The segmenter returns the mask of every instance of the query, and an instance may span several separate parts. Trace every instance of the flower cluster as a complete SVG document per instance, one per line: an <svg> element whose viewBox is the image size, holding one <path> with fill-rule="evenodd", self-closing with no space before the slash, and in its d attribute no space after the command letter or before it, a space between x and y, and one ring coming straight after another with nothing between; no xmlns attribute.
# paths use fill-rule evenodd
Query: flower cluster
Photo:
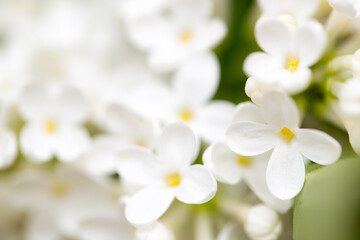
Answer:
<svg viewBox="0 0 360 240"><path fill-rule="evenodd" d="M100 240L231 240L240 236L251 240L288 239L291 233L284 221L289 219L295 197L303 190L308 166L333 165L341 156L343 143L335 139L337 130L348 134L351 146L360 156L360 59L359 30L360 3L355 0L259 0L252 5L261 12L253 11L255 41L261 49L247 55L242 68L247 76L245 88L238 92L252 100L239 103L229 98L221 99L215 94L226 83L220 67L225 64L214 49L233 34L227 21L230 9L229 1L205 0L92 0L86 1L64 0L9 0L0 2L0 133L0 239L49 240L53 239Z"/></svg>

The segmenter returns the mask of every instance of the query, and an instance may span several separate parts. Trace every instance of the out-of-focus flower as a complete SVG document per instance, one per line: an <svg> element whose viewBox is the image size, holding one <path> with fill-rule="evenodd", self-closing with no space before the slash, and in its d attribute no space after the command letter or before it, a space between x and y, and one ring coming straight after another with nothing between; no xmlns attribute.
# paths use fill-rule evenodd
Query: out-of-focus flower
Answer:
<svg viewBox="0 0 360 240"><path fill-rule="evenodd" d="M142 188L127 200L125 212L126 217L131 223L140 225L149 223L159 218L169 207L175 197L182 202L192 204L200 204L208 201L215 195L217 187L216 182L210 171L201 165L191 165L195 157L197 150L196 138L193 132L184 123L174 123L165 127L160 138L158 152L158 157L145 148L135 147L124 149L119 153L118 171L120 176L131 183L141 186Z"/></svg>
<svg viewBox="0 0 360 240"><path fill-rule="evenodd" d="M19 104L19 110L23 118L27 121L21 132L20 139L20 145L23 152L32 162L45 162L50 160L55 156L61 161L69 162L74 160L82 154L88 146L89 140L88 132L80 125L86 120L88 109L86 100L78 90L69 87L65 87L37 84L27 86L22 95Z"/></svg>
<svg viewBox="0 0 360 240"><path fill-rule="evenodd" d="M261 9L263 14L264 15L282 20L287 23L296 24L300 21L310 19L314 14L318 7L320 0L258 0Z"/></svg>
<svg viewBox="0 0 360 240"><path fill-rule="evenodd" d="M285 23L271 18L263 17L257 22L255 32L256 40L265 53L259 52L253 53L248 56L244 64L244 69L248 76L255 78L258 82L269 85L276 84L280 88L291 94L299 93L307 88L311 80L312 75L310 68L322 55L326 45L326 36L322 26L318 23L314 21L305 22L301 24L293 29L289 28Z"/></svg>
<svg viewBox="0 0 360 240"><path fill-rule="evenodd" d="M12 177L10 183L11 189L9 196L13 205L17 208L29 214L29 218L26 224L26 239L57 239L61 236L75 237L79 229L79 225L84 221L95 216L102 217L119 217L119 213L117 210L117 203L108 189L101 184L88 177L75 169L69 167L59 166L52 175L46 172L31 170L20 172Z"/></svg>
<svg viewBox="0 0 360 240"><path fill-rule="evenodd" d="M341 146L337 141L325 133L317 130L299 128L299 114L295 103L291 98L284 94L276 91L266 93L260 103L259 109L262 119L247 121L238 121L232 124L227 132L227 142L229 147L238 154L244 156L255 156L266 152L274 148L267 167L266 176L266 181L271 192L277 197L281 199L290 199L297 195L301 190L304 184L305 176L304 157L322 165L327 165L333 163L340 157L341 151Z"/></svg>
<svg viewBox="0 0 360 240"><path fill-rule="evenodd" d="M226 25L222 20L214 18L210 18L210 12L205 8L201 8L202 4L195 4L199 1L206 2L201 0L193 1L179 1L174 1L172 9L174 10L170 16L161 16L157 15L152 17L142 19L129 24L129 33L131 41L136 47L145 51L148 53L148 63L153 69L162 72L166 72L174 70L184 63L196 54L208 51L218 44L222 39L226 32ZM192 11L185 11L190 9Z"/></svg>
<svg viewBox="0 0 360 240"><path fill-rule="evenodd" d="M360 15L360 2L356 0L328 0L329 4L337 11L347 16L352 18L355 17L359 17Z"/></svg>
<svg viewBox="0 0 360 240"><path fill-rule="evenodd" d="M155 127L154 123L147 119L135 113L126 107L119 105L112 104L107 107L104 114L104 126L107 131L111 134L118 137L119 141L123 142L124 145L127 144L137 145L151 149L154 147L155 139Z"/></svg>
<svg viewBox="0 0 360 240"><path fill-rule="evenodd" d="M261 204L255 206L250 209L246 218L244 225L245 230L249 237L253 240L273 240L278 239L282 231L283 227L280 216L272 209L265 205Z"/></svg>
<svg viewBox="0 0 360 240"><path fill-rule="evenodd" d="M119 214L119 217L107 217L105 216L91 217L81 222L77 236L78 240L100 240L98 239L107 240L174 240L175 238L172 232L165 225L160 222L155 222L145 226L136 228L127 222L123 215Z"/></svg>
<svg viewBox="0 0 360 240"><path fill-rule="evenodd" d="M213 54L203 54L191 59L176 72L173 80L171 88L163 85L155 84L145 84L135 92L131 102L135 110L145 115L150 119L159 120L168 123L175 121L182 121L190 125L196 133L207 142L219 141L223 138L226 128L231 121L232 116L234 109L234 105L230 102L218 100L209 102L214 95L218 86L219 80L219 66L217 60Z"/></svg>

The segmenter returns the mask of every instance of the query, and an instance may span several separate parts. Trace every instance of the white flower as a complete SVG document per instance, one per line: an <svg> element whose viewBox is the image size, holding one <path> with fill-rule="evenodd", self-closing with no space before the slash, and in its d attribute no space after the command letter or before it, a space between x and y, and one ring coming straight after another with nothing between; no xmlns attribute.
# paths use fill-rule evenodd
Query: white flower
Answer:
<svg viewBox="0 0 360 240"><path fill-rule="evenodd" d="M202 7L202 4L195 4L200 1L173 1L174 11L170 16L154 16L136 21L129 24L129 33L131 41L136 47L145 51L148 53L147 61L154 70L165 72L172 71L196 54L208 51L218 44L225 35L226 31L225 23L220 19L210 18L210 12L206 7Z"/></svg>
<svg viewBox="0 0 360 240"><path fill-rule="evenodd" d="M342 113L346 116L356 117L360 117L360 78L351 78L346 81L342 86L338 94L339 102Z"/></svg>
<svg viewBox="0 0 360 240"><path fill-rule="evenodd" d="M126 107L118 104L111 104L106 107L105 112L103 116L103 126L109 133L118 137L120 141L122 141L124 145L129 144L137 145L151 149L154 147L155 137L155 127L154 123L147 119L137 114Z"/></svg>
<svg viewBox="0 0 360 240"><path fill-rule="evenodd" d="M273 17L277 17L278 19L282 19L286 21L286 19L294 19L294 21L305 20L311 18L317 9L320 1L318 0L258 0L261 9L263 14L267 16Z"/></svg>
<svg viewBox="0 0 360 240"><path fill-rule="evenodd" d="M347 16L352 18L355 17L359 17L360 15L360 2L357 0L328 0L329 4L337 11Z"/></svg>
<svg viewBox="0 0 360 240"><path fill-rule="evenodd" d="M74 164L88 173L92 175L98 176L102 176L116 173L117 154L123 145L124 143L117 136L102 134L96 136L92 138L88 149L81 157L74 162Z"/></svg>
<svg viewBox="0 0 360 240"><path fill-rule="evenodd" d="M174 235L170 230L170 229L160 222L156 222L147 226L143 227L139 227L136 232L137 239L135 240L175 240L175 236Z"/></svg>
<svg viewBox="0 0 360 240"><path fill-rule="evenodd" d="M11 130L6 127L7 114L6 109L7 111L7 107L4 103L2 98L0 101L0 170L8 167L12 165L14 162L17 155L17 151L18 149L17 144L17 140L15 135Z"/></svg>
<svg viewBox="0 0 360 240"><path fill-rule="evenodd" d="M271 192L277 197L281 199L290 199L297 195L301 190L304 184L305 176L304 157L319 164L324 165L330 164L336 161L339 157L341 153L341 146L336 140L321 131L309 129L299 129L299 114L296 105L292 99L283 93L271 91L264 96L260 104L259 108L261 119L254 119L250 121L238 121L231 125L227 132L227 142L229 147L235 152L240 155L247 156L255 156L266 152L273 149L267 168L266 177L267 184Z"/></svg>
<svg viewBox="0 0 360 240"><path fill-rule="evenodd" d="M244 224L245 231L252 240L271 240L278 239L281 233L283 228L280 216L272 209L265 205L261 204L255 206L250 209L248 215Z"/></svg>
<svg viewBox="0 0 360 240"><path fill-rule="evenodd" d="M105 112L102 117L103 121L102 127L109 132L94 137L88 151L76 162L80 167L84 169L89 173L95 175L108 175L116 172L117 156L118 153L121 149L130 145L136 145L147 148L153 149L156 141L155 136L155 127L152 122L138 115L129 109L121 105L113 104L106 107Z"/></svg>
<svg viewBox="0 0 360 240"><path fill-rule="evenodd" d="M277 198L270 192L266 183L266 169L267 163L270 157L270 153L269 152L256 156L242 156L235 153L229 149L225 143L215 143L209 147L207 151L209 151L208 160L204 160L205 162L213 164L211 169L218 180L225 183L231 184L235 184L239 182L243 179L252 190L260 199L280 212L286 212L292 205L292 201L288 200L284 201Z"/></svg>
<svg viewBox="0 0 360 240"><path fill-rule="evenodd" d="M153 83L149 84L144 84L134 95L131 99L132 107L139 113L144 114L148 119L160 120L166 123L177 121L182 121L190 125L200 137L209 142L222 140L226 127L230 123L234 109L234 105L226 101L222 101L218 100L209 102L214 95L217 89L219 81L219 66L217 60L213 54L202 54L190 60L185 64L176 72L170 89L165 86Z"/></svg>
<svg viewBox="0 0 360 240"><path fill-rule="evenodd" d="M210 171L201 165L190 165L194 160L197 149L196 138L193 132L183 123L174 123L165 127L159 141L158 156L156 156L150 151L144 148L134 147L122 150L119 156L118 171L121 177L125 180L143 187L128 199L125 211L126 218L132 223L137 225L149 223L159 218L169 207L175 197L182 202L192 204L200 204L208 201L215 195L217 187L216 182Z"/></svg>
<svg viewBox="0 0 360 240"><path fill-rule="evenodd" d="M167 1L165 0L122 0L118 1L118 10L121 16L127 21L135 21L138 19L150 16L157 14L162 10L163 10L165 5Z"/></svg>
<svg viewBox="0 0 360 240"><path fill-rule="evenodd" d="M19 103L19 110L23 118L27 121L20 134L20 145L23 152L31 161L38 162L45 162L50 160L55 156L61 161L72 161L81 155L87 149L89 138L87 131L80 125L86 120L87 112L87 104L86 100L78 90L68 87L52 86L48 85L34 84L25 88Z"/></svg>
<svg viewBox="0 0 360 240"><path fill-rule="evenodd" d="M118 217L110 217L98 216L90 217L80 223L78 232L77 239L82 240L147 240L174 240L175 238L172 232L165 225L160 222L155 222L146 226L136 228L129 224L124 217L122 211Z"/></svg>
<svg viewBox="0 0 360 240"><path fill-rule="evenodd" d="M286 200L287 201L280 200L273 195L269 190L266 183L266 166L271 154L268 152L255 156L245 156L239 155L234 152L223 142L217 142L208 147L203 156L204 164L210 168L219 181L230 184L237 184L243 179L244 179L253 192L263 201L277 210L281 212L285 212L292 206L292 201ZM239 104L235 113L233 123L240 121L262 121L262 118L257 106L251 103L248 102Z"/></svg>
<svg viewBox="0 0 360 240"><path fill-rule="evenodd" d="M258 81L254 78L251 77L247 79L245 87L245 92L247 96L251 98L252 102L256 103L254 104L259 104L263 96L267 91L274 90L281 90L281 88L276 82L274 83L266 83Z"/></svg>
<svg viewBox="0 0 360 240"><path fill-rule="evenodd" d="M311 72L310 67L319 60L325 49L326 43L326 36L322 26L318 23L314 21L305 22L301 24L293 29L289 27L284 23L280 21L266 17L262 17L256 24L255 34L257 42L265 52L255 52L248 56L244 64L244 69L248 76L253 77L259 82L267 84L276 84L288 93L293 94L298 93L306 89L311 80Z"/></svg>
<svg viewBox="0 0 360 240"><path fill-rule="evenodd" d="M25 211L30 216L26 224L26 239L32 240L41 239L57 239L61 236L66 236L71 238L75 238L82 223L88 219L92 219L95 216L109 217L116 218L120 212L117 212L117 203L109 190L104 185L99 183L78 171L67 166L62 166L55 169L55 173L51 173L31 170L19 172L12 177L11 185L12 191L9 195L9 199L16 207Z"/></svg>

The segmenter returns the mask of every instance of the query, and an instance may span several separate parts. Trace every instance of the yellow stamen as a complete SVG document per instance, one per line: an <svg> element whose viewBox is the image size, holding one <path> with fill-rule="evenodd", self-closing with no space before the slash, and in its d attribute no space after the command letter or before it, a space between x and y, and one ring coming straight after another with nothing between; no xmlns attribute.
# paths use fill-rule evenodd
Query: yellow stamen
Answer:
<svg viewBox="0 0 360 240"><path fill-rule="evenodd" d="M295 135L289 128L285 127L279 132L279 136L284 140L287 142L290 142L295 136Z"/></svg>
<svg viewBox="0 0 360 240"><path fill-rule="evenodd" d="M135 145L137 145L141 147L146 147L147 145L146 141L142 139L138 139L140 140L135 141Z"/></svg>
<svg viewBox="0 0 360 240"><path fill-rule="evenodd" d="M65 181L61 180L56 180L51 184L50 191L51 195L53 195L55 197L62 197L66 195L68 193L69 189L68 185Z"/></svg>
<svg viewBox="0 0 360 240"><path fill-rule="evenodd" d="M189 31L183 31L180 35L180 40L182 43L186 43L190 42L193 37L191 32Z"/></svg>
<svg viewBox="0 0 360 240"><path fill-rule="evenodd" d="M295 72L297 70L299 62L298 60L294 58L290 58L288 64L288 71L293 72Z"/></svg>
<svg viewBox="0 0 360 240"><path fill-rule="evenodd" d="M49 121L45 124L45 131L50 134L54 133L57 129L57 125L56 122L55 122L51 120Z"/></svg>
<svg viewBox="0 0 360 240"><path fill-rule="evenodd" d="M193 119L193 113L190 111L186 109L181 110L179 112L179 116L182 121L187 122L188 122Z"/></svg>
<svg viewBox="0 0 360 240"><path fill-rule="evenodd" d="M182 179L181 180L181 176L177 173L173 173L175 174L171 174L166 177L167 182L168 186L173 187L174 187L180 184Z"/></svg>
<svg viewBox="0 0 360 240"><path fill-rule="evenodd" d="M251 157L238 155L237 158L237 163L243 167L249 167L251 166L253 161Z"/></svg>

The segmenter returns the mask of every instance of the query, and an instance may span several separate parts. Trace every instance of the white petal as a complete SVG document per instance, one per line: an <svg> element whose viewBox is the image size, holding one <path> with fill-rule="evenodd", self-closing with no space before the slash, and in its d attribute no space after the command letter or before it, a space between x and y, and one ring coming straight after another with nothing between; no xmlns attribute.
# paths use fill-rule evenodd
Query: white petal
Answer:
<svg viewBox="0 0 360 240"><path fill-rule="evenodd" d="M212 98L216 91L218 86L219 80L219 64L217 59L215 55L210 53L206 53L204 54L200 54L185 63L176 73L173 81L174 89L176 93L183 101L193 105L202 103L207 101Z"/></svg>
<svg viewBox="0 0 360 240"><path fill-rule="evenodd" d="M249 122L246 121L242 122L238 122L231 125L227 131L227 143L231 150L241 155L248 156L252 156L260 154L265 152L271 149L275 146L277 142L277 138L276 134L269 126L262 124L254 122Z"/></svg>
<svg viewBox="0 0 360 240"><path fill-rule="evenodd" d="M290 48L292 39L292 35L290 29L286 25L286 24L273 18L261 17L256 24L255 31L256 40L261 48L268 53L274 56L285 56L288 52Z"/></svg>
<svg viewBox="0 0 360 240"><path fill-rule="evenodd" d="M215 179L212 175L210 171L201 165L193 165L182 170L180 174L182 178L181 182L176 191L176 198L180 201L190 204L201 204L206 202L212 199L216 193L217 189L217 184Z"/></svg>
<svg viewBox="0 0 360 240"><path fill-rule="evenodd" d="M196 50L199 51L208 51L214 47L223 39L227 32L227 27L225 23L222 19L210 19L212 20L205 21L201 24L198 25L195 30L196 38Z"/></svg>
<svg viewBox="0 0 360 240"><path fill-rule="evenodd" d="M177 18L189 21L196 21L200 19L204 19L210 16L212 12L213 8L213 2L210 0L173 0L175 1L170 1L170 10L175 14Z"/></svg>
<svg viewBox="0 0 360 240"><path fill-rule="evenodd" d="M132 22L128 25L129 27L129 34L131 42L134 46L142 50L148 51L155 48L163 43L166 38L167 40L171 31L171 24L164 19L160 17L148 17L137 21Z"/></svg>
<svg viewBox="0 0 360 240"><path fill-rule="evenodd" d="M45 162L50 160L54 153L54 141L50 138L48 138L44 133L43 135L41 127L33 125L25 125L22 129L20 136L20 144L22 152L28 157L30 161L36 162L38 163Z"/></svg>
<svg viewBox="0 0 360 240"><path fill-rule="evenodd" d="M0 159L0 169L5 168L11 165L14 161L17 154L17 143L16 136L11 131L4 129L3 128L0 132L1 132L0 141L0 154L1 152Z"/></svg>
<svg viewBox="0 0 360 240"><path fill-rule="evenodd" d="M254 104L250 102L243 102L245 103L240 103L236 108L235 113L233 119L233 123L241 121L249 121L261 123L264 123L259 107Z"/></svg>
<svg viewBox="0 0 360 240"><path fill-rule="evenodd" d="M60 233L56 227L56 223L54 221L54 217L52 213L47 213L39 211L30 215L29 219L28 219L24 234L28 240L37 240L41 239L54 240L60 239L59 238Z"/></svg>
<svg viewBox="0 0 360 240"><path fill-rule="evenodd" d="M324 51L326 46L327 38L326 34L321 24L317 22L313 21L309 21L299 26L296 32L294 37L295 41L295 48L297 53L300 60L300 64L304 66L308 67L312 65L319 60L322 55Z"/></svg>
<svg viewBox="0 0 360 240"><path fill-rule="evenodd" d="M254 77L258 80L264 83L270 84L275 82L278 81L278 71L282 68L281 64L277 58L266 53L260 52L254 52L249 55L245 60L243 68L248 77Z"/></svg>
<svg viewBox="0 0 360 240"><path fill-rule="evenodd" d="M150 223L156 220L165 213L174 199L174 195L172 191L166 188L158 188L154 187L152 188L146 188L138 192L129 199L126 206L125 211L125 215L129 222L133 223L131 224L141 225Z"/></svg>
<svg viewBox="0 0 360 240"><path fill-rule="evenodd" d="M89 106L88 102L84 96L79 90L69 87L62 89L62 92L55 102L56 105L52 106L58 111L59 118L67 122L78 123L84 122L89 112Z"/></svg>
<svg viewBox="0 0 360 240"><path fill-rule="evenodd" d="M172 232L163 224L159 222L155 222L149 226L137 229L136 234L137 240L175 240L175 238Z"/></svg>
<svg viewBox="0 0 360 240"><path fill-rule="evenodd" d="M281 75L279 77L280 82L279 84L287 93L291 94L295 94L299 93L303 91L310 85L312 73L310 69L306 67L299 67L295 72L291 72L287 70L283 70L281 71Z"/></svg>
<svg viewBox="0 0 360 240"><path fill-rule="evenodd" d="M132 239L134 235L133 230L131 225L124 222L117 221L110 218L103 218L99 217L97 218L91 218L81 222L79 228L79 232L78 237L82 240L100 240L98 239L107 240L113 240Z"/></svg>
<svg viewBox="0 0 360 240"><path fill-rule="evenodd" d="M200 109L196 119L194 122L194 128L199 135L207 142L212 142L224 140L225 136L226 129L231 122L235 107L232 103L224 101L217 100L211 102L206 106Z"/></svg>
<svg viewBox="0 0 360 240"><path fill-rule="evenodd" d="M24 88L24 89L19 100L19 111L23 118L30 121L39 120L43 120L49 113L51 109L50 108L51 103L49 103L47 88L40 84L33 84Z"/></svg>
<svg viewBox="0 0 360 240"><path fill-rule="evenodd" d="M159 151L160 159L166 164L175 168L183 166L187 166L191 164L195 157L194 155L197 149L196 138L194 133L188 126L181 122L177 122L169 125L165 127L162 134L160 138L159 147Z"/></svg>
<svg viewBox="0 0 360 240"><path fill-rule="evenodd" d="M296 142L300 152L307 158L317 163L322 165L326 165L331 164L338 160L341 154L341 145L333 138L327 134L323 132L318 130L308 129L299 129L295 134L296 138Z"/></svg>
<svg viewBox="0 0 360 240"><path fill-rule="evenodd" d="M169 115L173 110L174 105L172 93L168 87L163 84L152 82L150 83L142 84L138 89L134 91L129 101L131 108L139 114L148 118L148 119L159 120L169 120Z"/></svg>
<svg viewBox="0 0 360 240"><path fill-rule="evenodd" d="M267 185L266 180L266 172L268 161L272 153L268 152L255 157L254 156L253 166L244 172L244 178L251 189L263 202L270 206L278 211L283 213L290 209L292 205L292 200L281 200L274 196L270 191Z"/></svg>
<svg viewBox="0 0 360 240"><path fill-rule="evenodd" d="M303 160L301 154L286 146L282 146L274 149L268 164L266 175L267 184L271 192L277 197L284 200L291 199L297 195L301 190L303 186L305 179L305 168Z"/></svg>
<svg viewBox="0 0 360 240"><path fill-rule="evenodd" d="M147 58L147 62L151 69L156 72L159 73L168 73L172 71L173 71L179 67L188 59L192 52L192 51L185 49L180 46L176 46L176 43L175 46L167 47L163 47L155 50L150 53Z"/></svg>
<svg viewBox="0 0 360 240"><path fill-rule="evenodd" d="M299 123L299 115L297 107L295 103L292 98L283 93L276 91L268 91L263 97L261 101L260 106L261 112L264 119L267 123L281 130L283 127L287 127L291 129L298 127Z"/></svg>
<svg viewBox="0 0 360 240"><path fill-rule="evenodd" d="M116 133L120 139L122 139L124 143L135 144L140 144L146 147L150 147L153 145L154 135L154 127L152 122L142 117L124 106L112 104L107 107L105 111L104 118L104 124L107 130L113 133Z"/></svg>
<svg viewBox="0 0 360 240"><path fill-rule="evenodd" d="M355 120L357 121L352 122L345 127L347 128L349 135L349 139L352 147L357 154L360 155L360 122L359 120Z"/></svg>
<svg viewBox="0 0 360 240"><path fill-rule="evenodd" d="M90 141L90 137L88 133L84 128L76 126L64 126L64 127L57 137L56 142L55 148L55 152L60 161L68 162L73 161L77 158L81 156L87 149L89 145Z"/></svg>
<svg viewBox="0 0 360 240"><path fill-rule="evenodd" d="M118 153L118 157L117 170L120 176L131 183L142 186L146 186L151 184L159 179L161 175L161 170L159 161L155 157L151 151L147 149L133 146L131 147L125 148Z"/></svg>
<svg viewBox="0 0 360 240"><path fill-rule="evenodd" d="M117 152L124 146L124 143L119 140L116 136L106 135L98 135L94 137L88 151L85 154L77 163L88 172L93 175L105 175L112 174L116 172L116 164L118 160Z"/></svg>
<svg viewBox="0 0 360 240"><path fill-rule="evenodd" d="M225 143L215 143L212 147L210 152L211 156L211 161L213 165L213 171L215 176L217 176L218 180L227 183L232 184L236 184L241 180L242 176L242 172L240 167L236 160L238 155L231 151Z"/></svg>

